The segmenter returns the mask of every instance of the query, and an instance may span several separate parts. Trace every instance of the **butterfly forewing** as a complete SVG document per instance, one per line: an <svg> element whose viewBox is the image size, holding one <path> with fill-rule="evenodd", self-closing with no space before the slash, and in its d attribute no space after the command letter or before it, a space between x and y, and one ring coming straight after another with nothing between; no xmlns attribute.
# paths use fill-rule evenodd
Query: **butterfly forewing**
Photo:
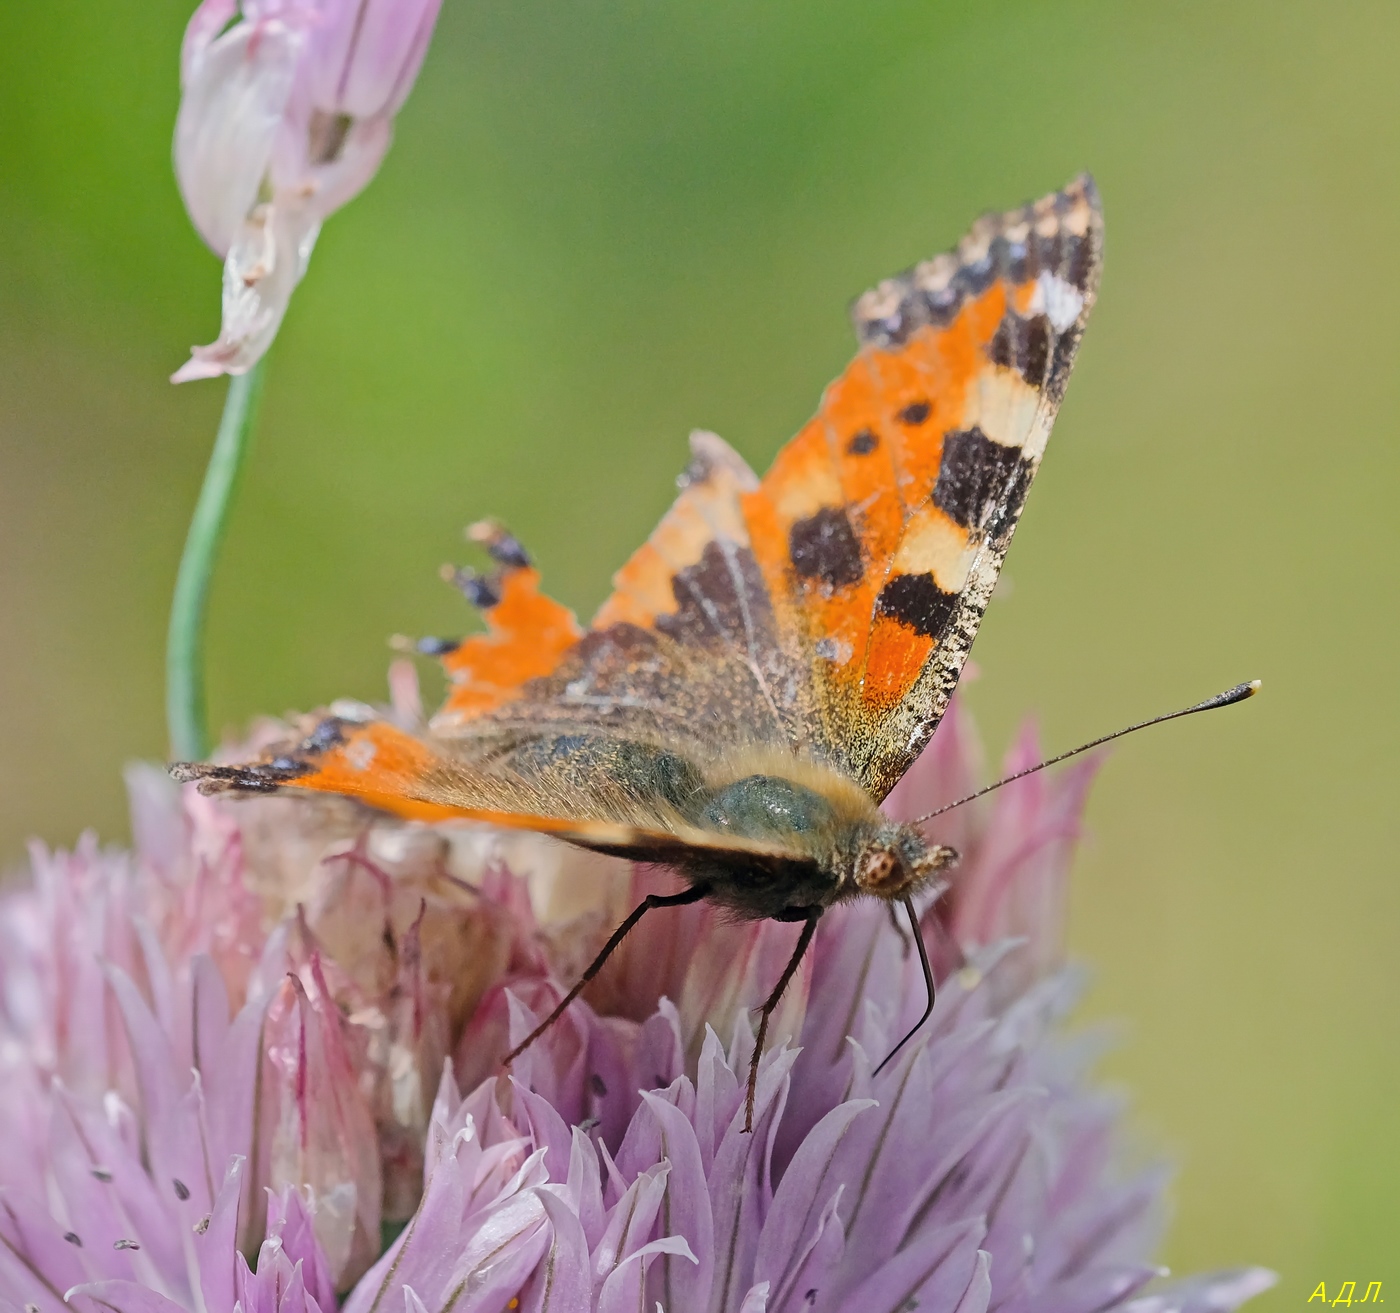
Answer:
<svg viewBox="0 0 1400 1313"><path fill-rule="evenodd" d="M783 451L745 508L753 549L783 623L807 653L827 751L880 799L892 788L935 730L970 648L1044 447L1097 286L1102 222L1092 181L1084 178L1030 207L981 220L958 249L883 284L856 302L854 317L863 348L846 372L828 388L817 416Z"/></svg>

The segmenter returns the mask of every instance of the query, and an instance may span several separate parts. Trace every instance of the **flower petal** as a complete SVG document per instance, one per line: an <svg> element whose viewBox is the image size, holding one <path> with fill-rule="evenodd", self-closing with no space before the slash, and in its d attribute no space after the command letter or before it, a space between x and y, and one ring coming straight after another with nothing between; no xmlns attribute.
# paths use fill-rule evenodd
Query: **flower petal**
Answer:
<svg viewBox="0 0 1400 1313"><path fill-rule="evenodd" d="M237 0L202 0L189 20L182 42L181 53L181 86L187 85L196 71L196 66L202 59L215 38L221 33L237 13Z"/></svg>
<svg viewBox="0 0 1400 1313"><path fill-rule="evenodd" d="M1056 1282L1007 1301L999 1306L1010 1313L1080 1313L1087 1309L1107 1309L1127 1300L1148 1282L1161 1274L1162 1269L1144 1264L1106 1266L1084 1271L1066 1281Z"/></svg>
<svg viewBox="0 0 1400 1313"><path fill-rule="evenodd" d="M804 1140L783 1175L764 1225L754 1262L754 1277L771 1281L778 1298L783 1294L783 1274L819 1232L833 1193L841 1188L840 1178L829 1179L838 1149L853 1121L867 1109L877 1106L874 1100L851 1100L832 1110Z"/></svg>
<svg viewBox="0 0 1400 1313"><path fill-rule="evenodd" d="M189 1082L187 1072L182 1080L177 1077L178 1068L165 1030L161 1027L127 974L113 967L109 975L134 1058L144 1120L148 1127L161 1127L161 1134L152 1136L148 1149L151 1169L157 1180L191 1182L202 1194L195 1207L208 1208L213 1201L205 1187L205 1149L198 1116L200 1098L184 1099Z"/></svg>
<svg viewBox="0 0 1400 1313"><path fill-rule="evenodd" d="M121 1279L112 1279L78 1285L65 1294L65 1301L80 1313L187 1313L181 1305L143 1284Z"/></svg>
<svg viewBox="0 0 1400 1313"><path fill-rule="evenodd" d="M41 1296L82 1283L90 1278L80 1250L64 1238L65 1229L52 1219L43 1199L17 1189L0 1189L0 1298L19 1308Z"/></svg>
<svg viewBox="0 0 1400 1313"><path fill-rule="evenodd" d="M805 1244L789 1258L774 1297L774 1313L779 1313L785 1306L795 1313L803 1313L821 1303L822 1292L831 1293L839 1288L839 1269L845 1253L845 1231L838 1211L844 1191L844 1187L838 1187L829 1198Z"/></svg>
<svg viewBox="0 0 1400 1313"><path fill-rule="evenodd" d="M535 1192L548 1217L552 1235L539 1272L535 1276L535 1298L523 1305L530 1313L572 1313L589 1308L593 1295L587 1241L577 1215L555 1191L558 1187L545 1186Z"/></svg>
<svg viewBox="0 0 1400 1313"><path fill-rule="evenodd" d="M184 1257L179 1237L172 1234L167 1200L174 1201L169 1187L159 1194L140 1160L139 1149L126 1143L120 1127L126 1115L114 1095L99 1114L59 1087L53 1104L49 1146L50 1171L64 1202L64 1215L75 1233L81 1235L85 1249L102 1256L104 1273L116 1279L131 1279L158 1287L164 1285L161 1273L182 1273Z"/></svg>
<svg viewBox="0 0 1400 1313"><path fill-rule="evenodd" d="M669 1236L651 1242L632 1252L614 1269L602 1286L595 1305L596 1313L628 1313L645 1307L645 1288L649 1269L654 1259L660 1256L674 1257L695 1264L697 1260L686 1241L678 1236ZM663 1308L685 1309L687 1304L667 1301L662 1304Z"/></svg>
<svg viewBox="0 0 1400 1313"><path fill-rule="evenodd" d="M393 123L389 118L355 119L346 130L335 157L327 161L319 161L308 156L309 139L304 125L294 120L288 121L274 143L269 169L275 199L291 199L302 202L318 220L323 220L362 191L376 173L392 141Z"/></svg>
<svg viewBox="0 0 1400 1313"><path fill-rule="evenodd" d="M572 1145L572 1137L570 1129L549 1102L513 1078L511 1083L514 1096L524 1113L535 1147L545 1151L544 1161L551 1180L562 1182L567 1179Z"/></svg>
<svg viewBox="0 0 1400 1313"><path fill-rule="evenodd" d="M571 1129L572 1136L567 1184L573 1206L578 1214L591 1252L601 1239L606 1223L597 1152L590 1140L577 1126Z"/></svg>
<svg viewBox="0 0 1400 1313"><path fill-rule="evenodd" d="M363 0L354 6L340 6L345 15L341 21L322 23L308 61L307 77L313 102L324 110L360 118L395 114L407 95L419 71L442 0Z"/></svg>
<svg viewBox="0 0 1400 1313"><path fill-rule="evenodd" d="M737 1076L726 1060L722 1046L716 1033L707 1025L697 1071L695 1128L698 1144L707 1175L712 1169L716 1148L726 1129L731 1123L743 1096Z"/></svg>
<svg viewBox="0 0 1400 1313"><path fill-rule="evenodd" d="M768 1303L769 1283L765 1282L760 1282L748 1289L739 1309L739 1313L766 1313Z"/></svg>
<svg viewBox="0 0 1400 1313"><path fill-rule="evenodd" d="M235 1269L231 1258L237 1251L239 1224L239 1206L246 1175L246 1160L240 1157L230 1161L206 1225L191 1228L205 1306L212 1313L232 1313L235 1300Z"/></svg>
<svg viewBox="0 0 1400 1313"><path fill-rule="evenodd" d="M908 1244L883 1263L870 1277L842 1298L842 1306L874 1313L897 1313L912 1306L940 1309L950 1308L966 1294L977 1273L979 1244L986 1229L980 1218L971 1218L936 1231L921 1233L916 1243Z"/></svg>
<svg viewBox="0 0 1400 1313"><path fill-rule="evenodd" d="M1230 1313L1241 1304L1275 1285L1278 1279L1277 1274L1265 1269L1255 1267L1228 1270L1198 1275L1176 1281L1132 1300L1123 1306L1123 1313Z"/></svg>
<svg viewBox="0 0 1400 1313"><path fill-rule="evenodd" d="M713 1202L717 1253L710 1305L712 1313L721 1313L753 1268L754 1258L771 1200L771 1158L775 1128L783 1109L792 1066L797 1054L792 1050L783 1050L766 1055L759 1072L752 1132L745 1131L745 1112L741 1101L717 1150L710 1179Z"/></svg>
<svg viewBox="0 0 1400 1313"><path fill-rule="evenodd" d="M265 203L256 206L233 232L224 265L221 331L214 344L192 347L191 359L172 376L173 383L246 372L263 356L277 333L294 290L303 275L319 229L319 219L306 205Z"/></svg>
<svg viewBox="0 0 1400 1313"><path fill-rule="evenodd" d="M206 242L221 258L228 255L258 198L293 85L304 40L303 33L278 20L258 24L243 22L213 41L192 62L176 123L174 154L177 181L190 216ZM212 23L220 11L212 8L206 18Z"/></svg>
<svg viewBox="0 0 1400 1313"><path fill-rule="evenodd" d="M301 1192L289 1186L269 1196L267 1232L278 1239L288 1259L302 1268L307 1293L325 1313L334 1313L336 1305L334 1284L328 1261L317 1240L314 1228L314 1218Z"/></svg>
<svg viewBox="0 0 1400 1313"><path fill-rule="evenodd" d="M991 1254L985 1250L979 1250L975 1269L966 1289L953 1313L986 1313L991 1298L992 1286L990 1275Z"/></svg>
<svg viewBox="0 0 1400 1313"><path fill-rule="evenodd" d="M715 1256L712 1199L694 1126L679 1108L660 1095L649 1092L643 1095L644 1108L634 1117L633 1127L645 1121L656 1127L655 1160L670 1163L662 1225L668 1234L686 1239L697 1260L693 1265L664 1258L660 1281L666 1293L662 1302L667 1309L702 1308L711 1287Z"/></svg>
<svg viewBox="0 0 1400 1313"><path fill-rule="evenodd" d="M460 1303L451 1303L452 1313L483 1313L500 1309L524 1284L530 1273L538 1267L550 1244L550 1228L541 1224L545 1214L537 1195L532 1193L504 1207L492 1216L490 1222L473 1236L458 1268L458 1279L443 1295L440 1307L446 1307L457 1289L466 1292Z"/></svg>
<svg viewBox="0 0 1400 1313"><path fill-rule="evenodd" d="M590 1262L595 1284L601 1285L626 1258L647 1243L665 1195L670 1168L669 1163L661 1162L638 1175L611 1212L603 1236L590 1255Z"/></svg>
<svg viewBox="0 0 1400 1313"><path fill-rule="evenodd" d="M263 1095L268 1121L266 1179L275 1190L286 1184L308 1186L315 1200L315 1230L336 1281L344 1285L360 1275L380 1249L379 1216L382 1181L375 1124L360 1090L341 1014L331 1000L315 956L307 968L309 982L289 974L270 1009L266 1021Z"/></svg>

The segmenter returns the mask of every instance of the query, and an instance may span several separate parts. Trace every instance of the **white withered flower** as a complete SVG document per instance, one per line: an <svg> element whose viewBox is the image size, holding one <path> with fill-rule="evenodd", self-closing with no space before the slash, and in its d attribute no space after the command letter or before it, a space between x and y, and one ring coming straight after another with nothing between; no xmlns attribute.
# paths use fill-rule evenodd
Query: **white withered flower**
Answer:
<svg viewBox="0 0 1400 1313"><path fill-rule="evenodd" d="M221 334L213 344L194 348L190 360L173 376L175 381L244 373L264 354L276 334L293 291L305 271L322 221L367 185L390 146L393 120L417 77L437 16L441 0L243 0L204 0L191 19L182 48L182 99L175 132L174 159L179 187L196 228L224 262Z"/></svg>

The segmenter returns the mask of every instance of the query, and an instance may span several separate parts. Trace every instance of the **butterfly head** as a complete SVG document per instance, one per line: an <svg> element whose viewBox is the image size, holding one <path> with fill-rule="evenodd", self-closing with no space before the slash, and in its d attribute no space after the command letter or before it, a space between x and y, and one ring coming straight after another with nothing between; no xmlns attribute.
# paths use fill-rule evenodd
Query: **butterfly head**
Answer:
<svg viewBox="0 0 1400 1313"><path fill-rule="evenodd" d="M958 854L952 848L930 843L913 827L886 822L873 829L863 840L854 864L853 879L859 892L889 901L903 899L927 887L939 873L948 869L957 861Z"/></svg>

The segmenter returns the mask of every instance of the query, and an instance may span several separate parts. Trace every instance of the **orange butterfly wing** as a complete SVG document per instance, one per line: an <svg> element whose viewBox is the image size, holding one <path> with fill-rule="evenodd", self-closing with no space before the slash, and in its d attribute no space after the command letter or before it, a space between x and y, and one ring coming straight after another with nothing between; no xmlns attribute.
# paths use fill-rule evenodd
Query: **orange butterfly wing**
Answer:
<svg viewBox="0 0 1400 1313"><path fill-rule="evenodd" d="M837 765L882 799L932 735L961 671L1039 463L1097 287L1102 243L1102 219L1093 183L1086 177L1028 207L982 219L955 252L940 256L862 296L853 313L863 349L827 391L816 417L780 452L767 476L755 486L738 457L711 435L700 435L695 468L670 514L615 578L616 590L593 623L596 631L627 621L725 655L726 669L708 663L697 675L743 693L744 715L715 727L718 738L754 732Z"/></svg>
<svg viewBox="0 0 1400 1313"><path fill-rule="evenodd" d="M926 744L942 715L969 650L1043 452L1095 294L1101 262L1102 222L1097 194L1088 176L1028 207L982 219L957 249L882 284L855 303L854 319L863 347L846 372L827 389L817 416L784 448L758 490L743 500L750 542L783 624L812 655L811 672L828 750L878 799L884 796Z"/></svg>
<svg viewBox="0 0 1400 1313"><path fill-rule="evenodd" d="M628 824L655 835L680 829L673 819L637 816L604 789L542 802L504 767L532 745L574 735L666 745L699 756L752 743L785 748L835 765L882 799L934 732L966 658L1045 446L1098 285L1102 220L1092 180L1086 177L1028 207L982 219L958 247L867 293L854 306L861 351L824 395L818 415L782 450L762 482L713 434L697 434L680 496L651 537L615 576L615 590L585 633L569 611L538 591L538 577L513 539L491 524L476 533L503 568L470 589L489 626L442 657L453 686L426 743L385 724L350 728L335 743L306 743L283 767L201 768L211 785L266 789L280 784L345 793L398 813L432 820L450 814L547 831L584 843L588 826Z"/></svg>

